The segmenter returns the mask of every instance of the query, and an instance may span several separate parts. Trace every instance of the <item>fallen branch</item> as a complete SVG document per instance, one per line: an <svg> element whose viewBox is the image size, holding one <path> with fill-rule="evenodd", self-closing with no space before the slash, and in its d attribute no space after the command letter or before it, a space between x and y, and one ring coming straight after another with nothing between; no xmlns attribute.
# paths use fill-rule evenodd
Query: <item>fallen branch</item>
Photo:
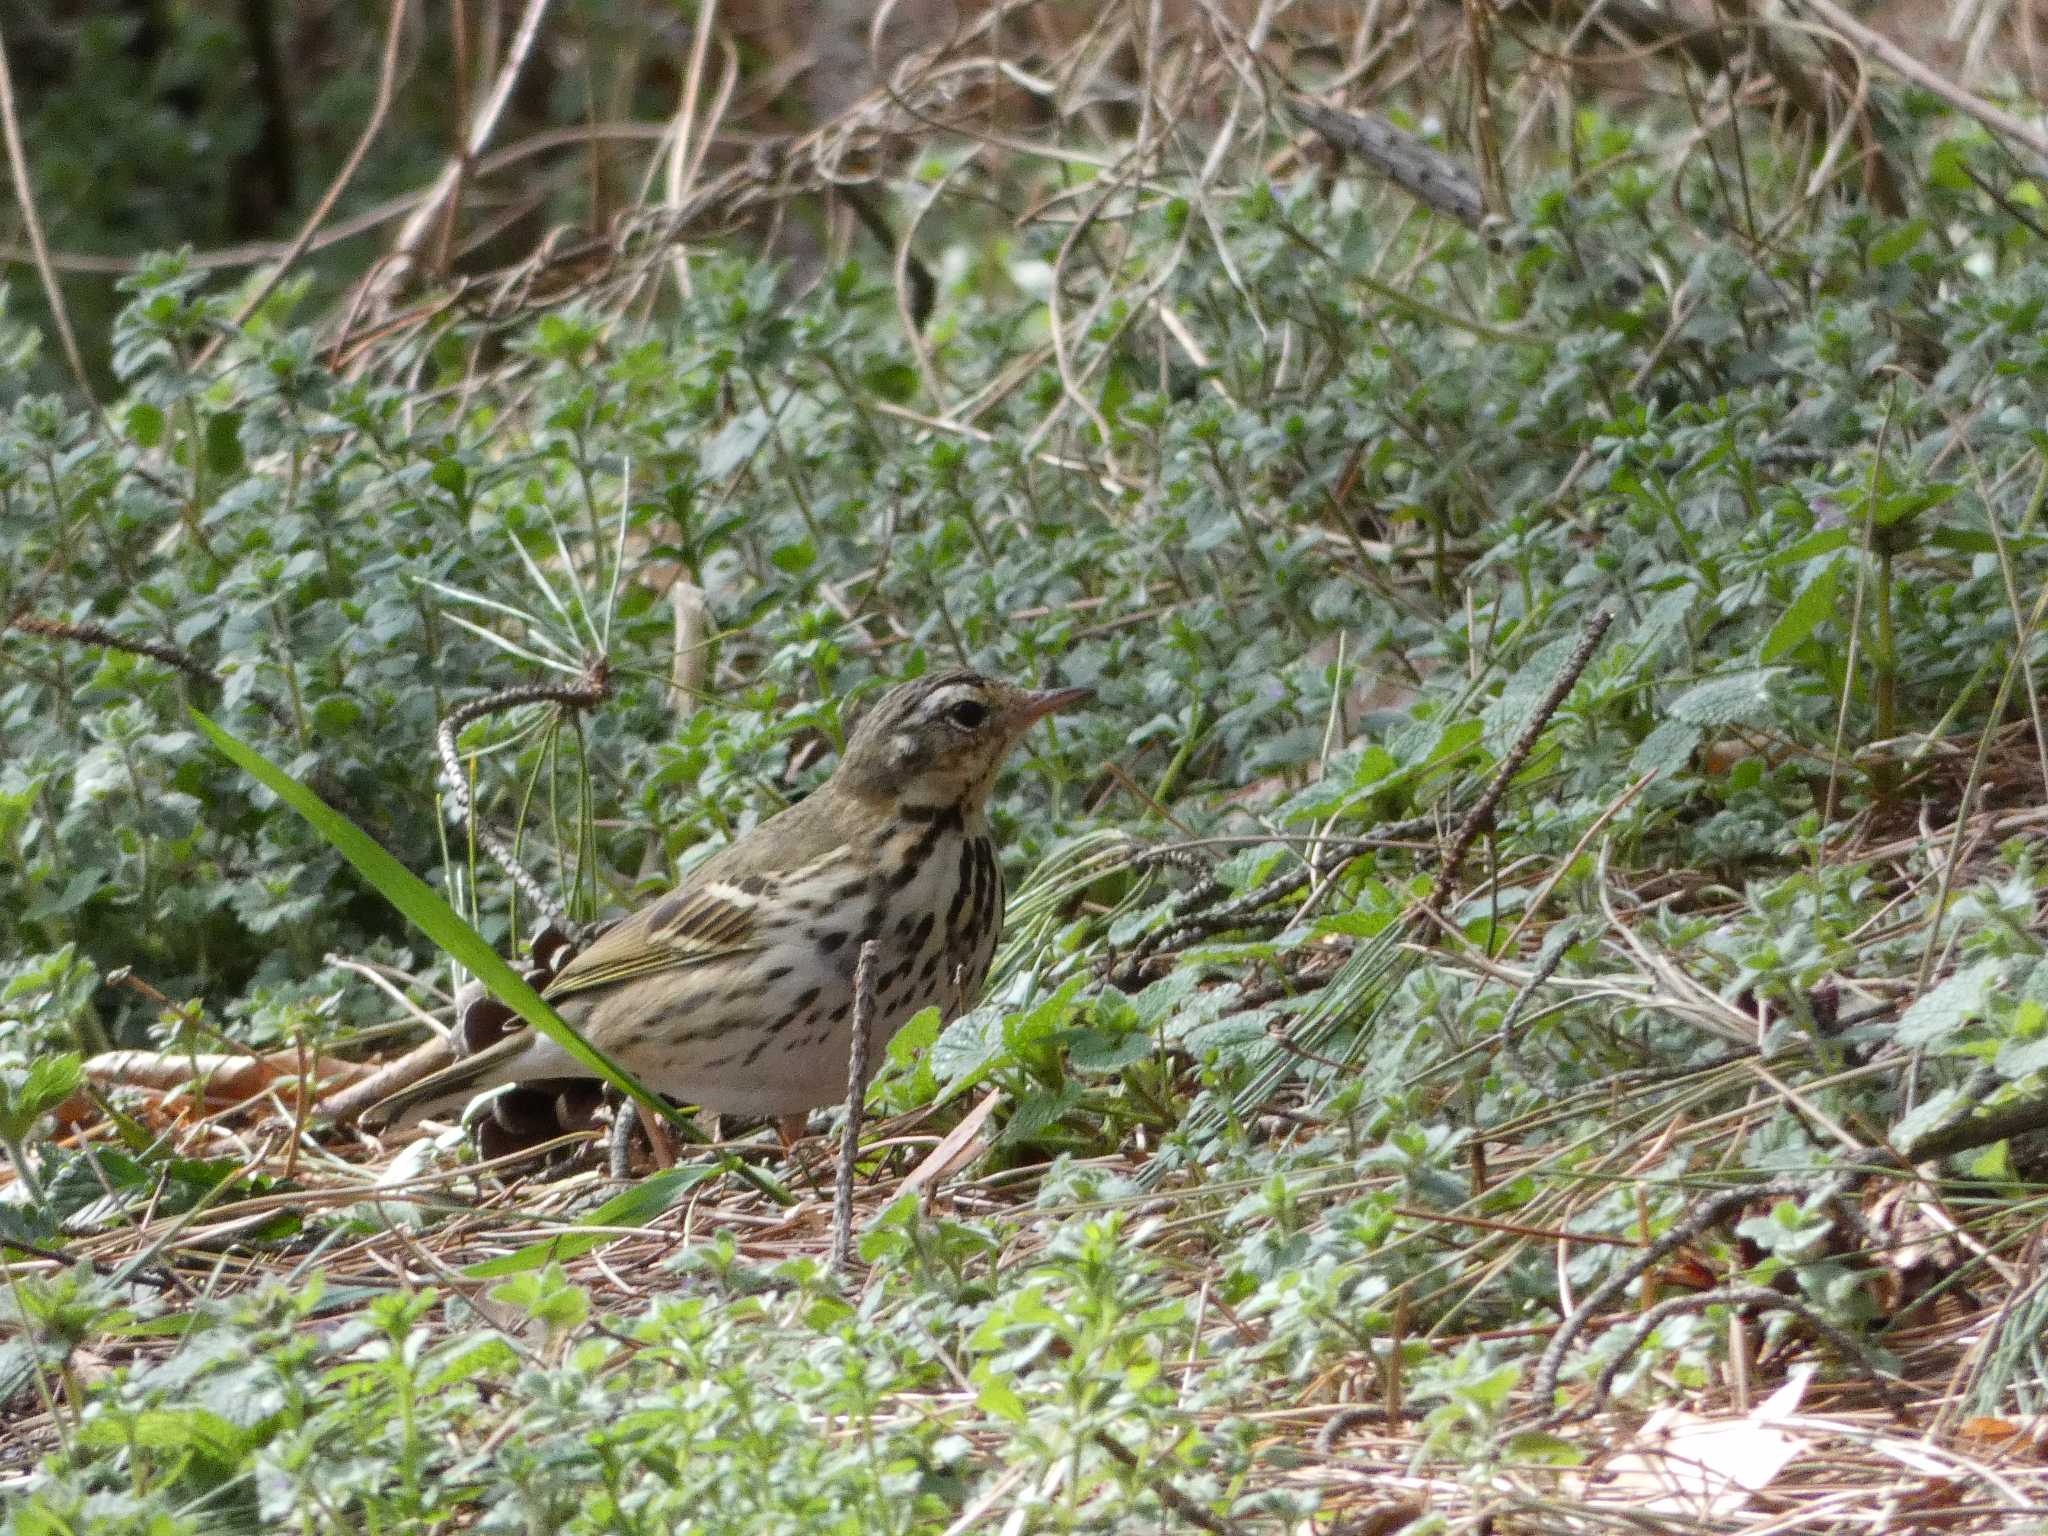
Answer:
<svg viewBox="0 0 2048 1536"><path fill-rule="evenodd" d="M369 1074L322 1098L316 1106L320 1113L343 1123L352 1122L372 1105L455 1060L457 1051L448 1036L437 1036L399 1058L374 1069L364 1068Z"/></svg>
<svg viewBox="0 0 2048 1536"><path fill-rule="evenodd" d="M104 1087L127 1087L167 1093L203 1086L204 1101L215 1106L245 1102L278 1090L288 1103L295 1099L297 1086L310 1079L317 1093L330 1085L355 1083L372 1072L363 1064L332 1057L305 1055L290 1050L261 1055L171 1052L137 1049L124 1049L93 1055L83 1064L87 1079Z"/></svg>
<svg viewBox="0 0 2048 1536"><path fill-rule="evenodd" d="M1490 783L1457 830L1443 859L1435 888L1424 907L1430 917L1440 916L1471 846L1489 825L1510 784L1525 764L1540 737L1581 676L1613 620L1613 610L1601 610L1585 623L1580 640L1521 734L1502 760Z"/></svg>
<svg viewBox="0 0 2048 1536"><path fill-rule="evenodd" d="M1628 1287L1678 1249L1696 1241L1703 1233L1757 1202L1779 1199L1812 1199L1823 1205L1837 1200L1869 1176L1870 1168L1833 1173L1818 1179L1787 1177L1744 1185L1709 1196L1590 1292L1562 1321L1539 1360L1530 1382L1533 1403L1547 1408L1554 1403L1561 1366L1573 1343L1605 1309L1617 1301ZM1594 1411L1587 1405L1550 1410L1535 1427L1549 1429ZM1785 1300L1776 1292L1768 1293L1775 1302Z"/></svg>

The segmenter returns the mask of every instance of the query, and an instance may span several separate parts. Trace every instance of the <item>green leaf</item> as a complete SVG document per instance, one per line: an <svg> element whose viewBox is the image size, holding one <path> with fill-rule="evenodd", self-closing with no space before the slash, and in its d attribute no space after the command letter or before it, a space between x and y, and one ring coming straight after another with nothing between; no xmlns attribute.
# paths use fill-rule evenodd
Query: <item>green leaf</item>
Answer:
<svg viewBox="0 0 2048 1536"><path fill-rule="evenodd" d="M2048 1037L2026 1040L2009 1040L1999 1048L1994 1059L1995 1069L2007 1080L2016 1082L2044 1072L2048 1072Z"/></svg>
<svg viewBox="0 0 2048 1536"><path fill-rule="evenodd" d="M1907 1049L1939 1044L1982 1012L1992 988L2003 976L2004 962L1996 958L1983 961L1944 980L1918 999L1902 1015L1894 1031L1895 1043Z"/></svg>
<svg viewBox="0 0 2048 1536"><path fill-rule="evenodd" d="M1882 267L1893 264L1911 252L1919 243L1927 228L1924 221L1915 219L1907 222L1873 241L1869 248L1869 262L1874 267Z"/></svg>
<svg viewBox="0 0 2048 1536"><path fill-rule="evenodd" d="M788 574L799 575L808 570L817 560L816 545L808 538L777 547L770 554L770 561L778 569Z"/></svg>
<svg viewBox="0 0 2048 1536"><path fill-rule="evenodd" d="M1954 192L1968 193L1973 185L1966 170L1968 155L1967 148L1957 140L1951 139L1936 143L1928 161L1928 182L1930 186Z"/></svg>
<svg viewBox="0 0 2048 1536"><path fill-rule="evenodd" d="M977 1405L992 1417L1022 1424L1029 1417L1023 1400L1010 1384L987 1360L976 1363L969 1376L977 1388Z"/></svg>
<svg viewBox="0 0 2048 1536"><path fill-rule="evenodd" d="M162 409L146 401L139 401L127 408L126 425L130 436L137 445L144 448L155 448L161 441L164 433L165 421Z"/></svg>
<svg viewBox="0 0 2048 1536"><path fill-rule="evenodd" d="M1338 912L1315 922L1311 930L1312 935L1317 938L1336 936L1356 938L1374 938L1399 919L1400 913L1383 904L1370 909L1362 908Z"/></svg>
<svg viewBox="0 0 2048 1536"><path fill-rule="evenodd" d="M919 378L915 369L908 362L892 361L874 365L864 370L863 381L875 394L894 403L906 403L915 397L919 384Z"/></svg>
<svg viewBox="0 0 2048 1536"><path fill-rule="evenodd" d="M1473 1376L1460 1383L1460 1392L1474 1401L1490 1409L1497 1409L1505 1404L1513 1388L1520 1380L1522 1369L1518 1363L1509 1363L1484 1374Z"/></svg>
<svg viewBox="0 0 2048 1536"><path fill-rule="evenodd" d="M1075 1072L1099 1075L1115 1073L1152 1052L1154 1043L1147 1035L1134 1030L1121 1033L1095 1029L1077 1030L1065 1048L1068 1067Z"/></svg>
<svg viewBox="0 0 2048 1536"><path fill-rule="evenodd" d="M435 461L430 472L430 478L436 486L459 498L467 488L467 469L460 459L450 456Z"/></svg>
<svg viewBox="0 0 2048 1536"><path fill-rule="evenodd" d="M37 1364L33 1348L25 1338L17 1337L0 1341L0 1393L7 1394L1 1401L10 1401L30 1386L35 1378Z"/></svg>
<svg viewBox="0 0 2048 1536"><path fill-rule="evenodd" d="M82 1443L93 1449L137 1447L169 1455L196 1456L221 1468L233 1467L239 1458L268 1438L261 1428L248 1429L237 1426L222 1415L198 1408L147 1409L131 1418L87 1418L78 1431Z"/></svg>
<svg viewBox="0 0 2048 1536"><path fill-rule="evenodd" d="M2001 1140L1974 1153L1966 1164L1968 1175L1973 1179L2012 1184L2017 1183L2019 1176L2014 1165L2009 1141ZM2022 1192L2014 1190L2015 1198Z"/></svg>
<svg viewBox="0 0 2048 1536"><path fill-rule="evenodd" d="M899 1028L886 1047L888 1060L901 1068L912 1069L922 1058L922 1053L938 1039L944 1021L937 1007L928 1007L921 1010Z"/></svg>
<svg viewBox="0 0 2048 1536"><path fill-rule="evenodd" d="M346 695L334 694L321 699L312 710L313 727L321 734L330 737L342 737L356 727L364 712L360 703Z"/></svg>
<svg viewBox="0 0 2048 1536"><path fill-rule="evenodd" d="M1956 484L1941 482L1892 490L1880 496L1872 510L1873 520L1881 527L1891 527L1945 504L1957 494Z"/></svg>
<svg viewBox="0 0 2048 1536"><path fill-rule="evenodd" d="M571 1283L559 1266L550 1264L536 1274L518 1276L492 1288L487 1294L492 1301L522 1309L552 1333L559 1334L579 1325L589 1316L590 1306L587 1290Z"/></svg>
<svg viewBox="0 0 2048 1536"><path fill-rule="evenodd" d="M926 1057L936 1079L945 1086L947 1096L975 1082L1008 1054L1003 1035L1003 1012L999 1007L983 1007L971 1010L952 1021L934 1041Z"/></svg>
<svg viewBox="0 0 2048 1536"><path fill-rule="evenodd" d="M67 1052L52 1056L39 1057L30 1065L19 1101L37 1114L56 1107L77 1090L83 1080L82 1059L76 1052Z"/></svg>
<svg viewBox="0 0 2048 1536"><path fill-rule="evenodd" d="M97 895L106 885L105 871L94 864L76 869L62 891L47 896L31 905L22 915L22 923L41 922L70 913Z"/></svg>
<svg viewBox="0 0 2048 1536"><path fill-rule="evenodd" d="M1634 775L1653 771L1664 777L1683 770L1690 762L1703 734L1701 726L1683 720L1665 719L1655 726L1638 746L1631 759L1630 770Z"/></svg>
<svg viewBox="0 0 2048 1536"><path fill-rule="evenodd" d="M1930 546L1966 556L1998 554L1999 543L1990 533L1978 530L1949 527L1939 527L1928 531L1927 542Z"/></svg>
<svg viewBox="0 0 2048 1536"><path fill-rule="evenodd" d="M678 1197L719 1171L711 1164L676 1168L654 1175L579 1218L575 1226L608 1230L564 1233L546 1238L504 1255L467 1266L460 1273L471 1279L491 1279L544 1267L548 1262L574 1259L617 1238L620 1234L610 1229L645 1226L673 1207Z"/></svg>
<svg viewBox="0 0 2048 1536"><path fill-rule="evenodd" d="M1831 560L1798 594L1772 627L1763 644L1761 658L1765 663L1780 660L1807 640L1816 628L1833 613L1839 584L1840 564Z"/></svg>
<svg viewBox="0 0 2048 1536"><path fill-rule="evenodd" d="M1914 1148L1920 1140L1936 1130L1944 1127L1957 1116L1958 1109L1967 1102L1961 1089L1949 1088L1932 1095L1895 1123L1889 1137L1890 1143L1908 1156L1917 1158Z"/></svg>
<svg viewBox="0 0 2048 1536"><path fill-rule="evenodd" d="M1709 728L1761 720L1770 714L1772 706L1771 684L1783 674L1784 668L1761 668L1710 679L1686 691L1671 702L1666 712L1671 719Z"/></svg>
<svg viewBox="0 0 2048 1536"><path fill-rule="evenodd" d="M76 1052L39 1057L31 1063L18 1083L0 1077L0 1136L11 1143L22 1141L43 1114L63 1103L79 1086L83 1079L82 1060Z"/></svg>
<svg viewBox="0 0 2048 1536"><path fill-rule="evenodd" d="M1541 1431L1528 1431L1510 1436L1506 1445L1507 1454L1513 1461L1550 1466L1577 1466L1583 1464L1585 1457L1584 1449L1559 1436Z"/></svg>
<svg viewBox="0 0 2048 1536"><path fill-rule="evenodd" d="M1850 547L1856 540L1855 530L1847 524L1838 524L1811 533L1787 548L1771 556L1768 563L1774 568L1788 568L1822 555Z"/></svg>
<svg viewBox="0 0 2048 1536"><path fill-rule="evenodd" d="M616 1065L561 1019L498 953L436 893L360 829L326 805L319 797L195 709L190 712L198 725L223 755L274 793L318 831L371 885L447 954L471 972L492 993L597 1077L628 1094L641 1108L679 1126L688 1126L687 1118Z"/></svg>
<svg viewBox="0 0 2048 1536"><path fill-rule="evenodd" d="M997 1145L1010 1146L1028 1142L1061 1123L1085 1101L1085 1091L1080 1083L1068 1082L1055 1089L1029 1093L1017 1101L997 1140Z"/></svg>
<svg viewBox="0 0 2048 1536"><path fill-rule="evenodd" d="M228 477L239 473L245 461L239 434L242 418L240 412L228 411L208 417L205 429L205 456L208 470L217 476Z"/></svg>

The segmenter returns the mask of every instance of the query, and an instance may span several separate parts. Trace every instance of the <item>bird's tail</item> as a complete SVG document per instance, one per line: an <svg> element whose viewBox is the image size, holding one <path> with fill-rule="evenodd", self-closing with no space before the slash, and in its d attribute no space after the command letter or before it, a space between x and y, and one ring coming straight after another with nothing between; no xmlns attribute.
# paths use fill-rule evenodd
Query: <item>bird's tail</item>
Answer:
<svg viewBox="0 0 2048 1536"><path fill-rule="evenodd" d="M531 1044L528 1031L519 1029L481 1051L454 1062L390 1094L365 1110L357 1123L364 1129L375 1132L403 1125L411 1125L428 1116L460 1108L479 1093L512 1081L516 1075L505 1068Z"/></svg>

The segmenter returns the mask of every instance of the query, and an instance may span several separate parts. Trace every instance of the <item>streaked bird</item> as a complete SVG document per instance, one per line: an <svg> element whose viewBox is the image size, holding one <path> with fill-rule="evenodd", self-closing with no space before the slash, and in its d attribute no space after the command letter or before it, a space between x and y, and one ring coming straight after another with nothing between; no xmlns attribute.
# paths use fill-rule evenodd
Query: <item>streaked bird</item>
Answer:
<svg viewBox="0 0 2048 1536"><path fill-rule="evenodd" d="M855 728L838 768L814 794L762 823L691 871L674 891L606 931L554 975L543 996L590 1041L654 1091L715 1112L786 1118L844 1097L852 1027L854 970L864 940L877 941L870 1057L915 1013L933 1004L949 1017L973 1004L988 973L1004 915L1004 881L985 811L999 766L1034 722L1091 698L1089 689L1024 690L964 669L914 679L889 691ZM447 1112L492 1087L585 1077L585 1069L547 1038L524 1027L372 1105L362 1123L373 1129Z"/></svg>

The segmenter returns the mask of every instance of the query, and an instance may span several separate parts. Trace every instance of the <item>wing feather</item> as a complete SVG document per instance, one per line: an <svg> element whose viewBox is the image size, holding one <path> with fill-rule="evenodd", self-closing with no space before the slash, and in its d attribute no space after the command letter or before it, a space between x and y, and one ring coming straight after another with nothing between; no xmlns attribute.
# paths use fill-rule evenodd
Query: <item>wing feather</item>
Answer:
<svg viewBox="0 0 2048 1536"><path fill-rule="evenodd" d="M783 851L789 854L812 853L779 879L745 871L741 843L723 850L694 870L684 886L606 930L561 969L542 992L551 1003L645 976L690 969L758 952L766 944L772 926L761 919L786 891L804 891L841 866L847 839L824 813L823 791L784 813ZM364 1125L380 1127L457 1105L481 1090L524 1079L521 1056L533 1042L531 1031L517 1024L503 1038L475 1055L458 1061L397 1092L365 1112Z"/></svg>
<svg viewBox="0 0 2048 1536"><path fill-rule="evenodd" d="M610 928L562 969L543 993L550 1001L647 975L691 968L751 953L758 949L760 897L723 882L711 881L673 894Z"/></svg>

